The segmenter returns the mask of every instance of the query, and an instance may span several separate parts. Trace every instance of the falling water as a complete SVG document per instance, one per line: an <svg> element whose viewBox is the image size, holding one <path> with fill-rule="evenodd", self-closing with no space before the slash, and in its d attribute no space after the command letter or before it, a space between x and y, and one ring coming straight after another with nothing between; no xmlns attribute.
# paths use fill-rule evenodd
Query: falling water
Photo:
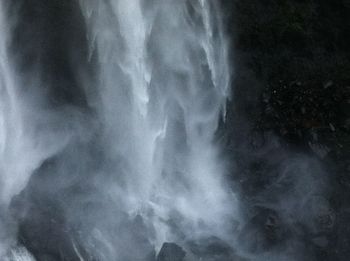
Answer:
<svg viewBox="0 0 350 261"><path fill-rule="evenodd" d="M9 261L29 261L34 259L25 249L16 243L16 222L12 218L9 207L12 199L24 189L34 171L47 159L56 154L66 146L71 139L75 126L63 111L55 111L44 106L44 96L36 91L44 86L41 80L34 74L27 78L18 72L10 54L11 30L16 21L7 15L8 3L0 0L0 260ZM30 89L31 93L25 90ZM74 127L67 127L69 125Z"/></svg>
<svg viewBox="0 0 350 261"><path fill-rule="evenodd" d="M115 158L123 158L125 168L115 175L122 176L124 187L115 190L122 190L125 207L129 213L141 213L150 209L155 212L152 223L161 226L159 219L168 219L172 211L178 211L186 220L186 229L190 234L201 233L213 233L222 226L228 213L232 213L232 199L223 186L223 166L218 157L218 148L212 143L220 116L224 111L225 102L229 94L229 73L227 57L227 48L220 24L217 7L214 1L108 1L104 2L88 1L80 1L90 30L89 36L92 56L96 52L99 69L99 88L102 101L99 110L105 122L110 153ZM157 227L157 240L163 241L169 239L165 228ZM202 229L196 229L201 222Z"/></svg>
<svg viewBox="0 0 350 261"><path fill-rule="evenodd" d="M69 179L76 175L86 175L80 179L95 187L88 195L70 195L66 203L62 203L67 223L73 227L79 223L79 231L72 233L70 240L74 252L80 260L139 260L143 254L133 253L127 246L131 244L141 252L148 243L159 250L164 241L182 243L212 236L227 240L231 239L230 223L236 214L235 198L225 181L225 164L220 156L220 150L214 140L220 117L225 117L225 104L230 92L230 81L227 44L220 19L218 2L207 0L108 0L104 1L80 0L80 6L86 22L89 50L88 59L93 66L97 76L92 85L93 91L86 91L90 107L94 113L89 115L96 135L86 135L90 130L79 127L72 127L61 132L50 129L44 132L22 133L23 124L35 125L40 121L36 118L23 122L22 102L14 81L15 77L6 55L6 38L2 38L0 46L1 89L9 98L2 98L0 117L0 144L1 154L12 158L1 163L1 187L13 193L0 198L9 200L23 189L33 171L45 160L61 154L65 147L74 147L79 135L87 136L98 144L103 164L93 169L87 167L91 162L90 148L66 149L67 156L60 157L57 168L49 171L66 174L56 175L55 180ZM30 107L29 110L59 122L67 114ZM2 168L10 169L21 166L19 177L11 180ZM99 202L101 215L83 206L84 202ZM66 189L72 183L59 181L53 190ZM56 140L64 140L58 144L50 144L46 138L51 135L57 135ZM86 165L83 172L74 173L74 164ZM1 36L6 35L6 28L1 21ZM27 150L31 153L35 159L28 159ZM55 124L55 130L67 125ZM12 149L14 155L4 152ZM25 154L20 159L18 152ZM19 186L14 190L11 186ZM93 175L85 174L92 171ZM14 184L7 184L9 180Z"/></svg>
<svg viewBox="0 0 350 261"><path fill-rule="evenodd" d="M24 137L23 128L23 115L21 111L23 108L17 96L14 76L7 53L8 33L8 24L5 19L4 8L1 1L0 10L0 259L7 261L31 261L33 257L23 248L13 248L8 255L8 249L15 245L14 230L13 226L7 214L10 199L23 188L29 177L29 173L33 170L33 165L37 164L30 160L36 160L34 155L32 158L22 159L21 165L17 163L18 158L27 154L31 142Z"/></svg>

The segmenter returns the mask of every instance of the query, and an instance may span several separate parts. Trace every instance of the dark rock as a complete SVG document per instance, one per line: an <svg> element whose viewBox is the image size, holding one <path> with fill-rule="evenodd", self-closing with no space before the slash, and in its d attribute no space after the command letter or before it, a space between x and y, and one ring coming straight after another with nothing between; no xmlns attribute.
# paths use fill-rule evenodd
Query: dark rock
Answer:
<svg viewBox="0 0 350 261"><path fill-rule="evenodd" d="M203 238L199 240L188 242L188 247L191 252L196 259L194 260L211 261L244 261L245 259L238 255L232 247L227 243L219 238L212 236L213 237Z"/></svg>
<svg viewBox="0 0 350 261"><path fill-rule="evenodd" d="M312 241L315 245L323 248L328 246L329 242L327 238L328 237L323 236L319 236L321 237L316 237L312 239Z"/></svg>
<svg viewBox="0 0 350 261"><path fill-rule="evenodd" d="M333 81L329 81L327 82L322 86L326 89L330 87L333 86L334 82L333 84Z"/></svg>
<svg viewBox="0 0 350 261"><path fill-rule="evenodd" d="M269 250L273 247L284 242L284 239L286 239L286 234L283 228L283 225L281 219L275 211L268 209L262 209L254 216L250 220L244 227L240 233L239 238L242 247L250 252L259 253Z"/></svg>
<svg viewBox="0 0 350 261"><path fill-rule="evenodd" d="M181 247L174 243L164 243L158 255L157 260L158 261L183 261L186 254L186 253Z"/></svg>

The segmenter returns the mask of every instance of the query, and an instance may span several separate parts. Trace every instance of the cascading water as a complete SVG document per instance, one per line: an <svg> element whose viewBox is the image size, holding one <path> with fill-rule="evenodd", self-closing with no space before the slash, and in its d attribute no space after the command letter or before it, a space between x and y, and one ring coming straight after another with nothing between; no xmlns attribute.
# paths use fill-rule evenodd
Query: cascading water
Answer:
<svg viewBox="0 0 350 261"><path fill-rule="evenodd" d="M124 203L127 211L137 213L151 209L155 212L153 219L168 219L171 211L178 211L185 219L186 231L193 235L197 233L214 233L225 221L225 216L232 212L232 198L223 187L222 182L223 167L218 158L217 149L213 142L214 135L229 92L229 74L226 44L221 29L215 2L202 1L122 1L96 2L80 1L90 28L91 54L96 51L99 69L99 86L102 102L99 111L105 121L108 142L110 146L110 153L115 158L123 158L125 168L115 174L125 173L123 179L124 187L115 189L122 191ZM163 225L156 229L159 242L169 239L165 228L161 229ZM151 220L158 225L162 222ZM195 229L201 224L202 229Z"/></svg>
<svg viewBox="0 0 350 261"><path fill-rule="evenodd" d="M4 150L16 150L12 159L1 162L1 185L4 191L11 191L7 201L20 192L35 168L40 172L49 171L53 179L40 184L48 187L46 193L41 187L40 192L45 197L55 197L54 190L62 196L59 201L67 224L72 230L69 240L77 260L144 260L152 255L152 245L158 251L164 242L176 242L180 244L214 236L223 240L232 240L231 223L236 214L235 196L225 182L225 165L219 156L220 151L214 140L220 117L224 117L226 101L230 93L230 81L227 44L220 21L218 2L206 0L111 0L105 1L81 0L80 4L88 32L89 54L86 58L93 64L97 77L91 87L94 91L84 88L92 114L83 112L83 120L69 128L56 132L51 129L39 132L21 134L23 113L18 111L23 105L15 102L21 95L14 93L9 101L1 104L1 154L11 155ZM14 73L10 72L4 37L0 44L1 61L2 92L10 95L17 90L13 85ZM22 178L10 180L19 188L15 190L6 183L9 179L4 168L12 169L11 160L16 162L16 166L25 167L18 175ZM46 119L55 118L48 125L65 120L69 108L62 113L57 109L45 113ZM51 168L40 167L42 161L58 158ZM51 144L46 140L49 135L56 135L62 142ZM71 192L78 182L88 193ZM8 128L15 128L12 134L21 136L9 139ZM44 110L31 106L30 110L42 115ZM40 123L38 119L24 121L34 126ZM27 150L36 156L28 161ZM5 35L5 27L1 27L1 36ZM25 154L19 159L18 150ZM67 126L56 124L55 129ZM82 115L78 114L71 119L75 120ZM97 202L98 208L90 207ZM93 158L100 153L98 161ZM83 121L90 125L81 125ZM29 145L22 145L25 140ZM30 164L26 165L25 158Z"/></svg>
<svg viewBox="0 0 350 261"><path fill-rule="evenodd" d="M32 173L48 158L54 155L68 144L72 132L70 130L62 131L65 125L64 121L70 118L62 118L62 113L43 107L43 96L33 89L31 93L26 92L25 88L29 88L36 85L41 86L40 80L36 76L32 76L32 81L25 81L18 72L9 50L12 33L11 31L14 20L9 18L7 14L8 6L5 1L1 1L0 4L0 260L9 261L28 261L33 260L32 255L28 253L26 249L17 245L16 238L16 221L13 221L9 207L12 199L24 189Z"/></svg>

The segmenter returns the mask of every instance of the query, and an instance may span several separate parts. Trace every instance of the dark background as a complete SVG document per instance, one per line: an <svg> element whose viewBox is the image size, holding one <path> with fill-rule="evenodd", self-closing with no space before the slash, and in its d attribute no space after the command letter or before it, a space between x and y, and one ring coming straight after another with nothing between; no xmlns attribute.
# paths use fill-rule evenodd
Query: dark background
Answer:
<svg viewBox="0 0 350 261"><path fill-rule="evenodd" d="M249 199L269 191L265 188L275 181L279 175L276 171L289 162L281 159L281 154L296 155L305 155L315 160L328 175L328 190L323 196L331 206L318 221L328 228L311 231L306 228L297 229L297 240L303 244L305 252L304 260L350 260L350 160L349 156L350 148L350 1L346 0L284 0L238 1L222 1L226 16L227 33L231 37L232 47L231 59L234 66L233 96L228 107L228 115L225 123L221 127L220 137L225 145L227 154L231 155L233 164L232 176L242 194L243 201L249 205ZM250 217L254 232L259 230L257 242L248 246L251 251L258 253L278 245L287 236L279 233L278 215L274 210L252 206L254 213ZM294 227L303 225L295 221Z"/></svg>

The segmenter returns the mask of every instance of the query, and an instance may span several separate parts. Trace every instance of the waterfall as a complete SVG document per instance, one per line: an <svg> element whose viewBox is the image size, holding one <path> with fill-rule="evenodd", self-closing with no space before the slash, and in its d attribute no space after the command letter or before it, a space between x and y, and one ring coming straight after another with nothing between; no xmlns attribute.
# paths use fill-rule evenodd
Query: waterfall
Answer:
<svg viewBox="0 0 350 261"><path fill-rule="evenodd" d="M116 173L126 186L114 188L122 191L126 210L130 213L141 213L150 209L155 212L152 222L157 223L157 239L163 241L167 239L167 232L157 219L168 219L173 211L179 212L185 219L186 230L193 235L199 232L215 233L225 220L225 216L232 212L232 197L223 186L224 167L218 156L218 149L213 141L219 118L224 111L226 100L229 94L229 66L227 58L227 46L218 15L218 6L212 1L182 1L175 1L80 1L89 28L90 56L96 55L99 72L99 86L101 101L99 112L104 121L110 153L115 158L123 158L125 167ZM203 228L197 229L200 223Z"/></svg>
<svg viewBox="0 0 350 261"><path fill-rule="evenodd" d="M80 0L80 7L86 23L89 52L86 58L93 67L97 77L84 88L91 112L76 112L76 108L54 109L36 105L16 87L16 72L12 68L6 53L6 38L1 37L0 44L1 92L7 95L1 97L0 124L0 154L11 158L2 160L0 185L7 195L1 195L0 200L8 201L23 190L34 170L39 173L48 172L51 178L41 182L40 192L43 197L58 200L67 224L72 230L69 241L72 251L78 260L143 260L149 245L158 251L164 242L176 242L180 244L209 237L216 237L228 242L232 239L231 223L237 214L235 196L227 182L225 163L220 154L220 148L214 141L220 118L225 118L225 105L230 93L230 65L228 59L228 45L220 18L220 10L218 1L202 0L107 0L103 1ZM27 190L35 188L35 180L43 177L35 173ZM17 168L21 168L13 179L6 175ZM1 36L6 35L6 28L1 20ZM37 125L47 124L48 128L38 131ZM73 192L77 183L84 192ZM55 163L49 168L44 167L48 164L53 157ZM39 78L34 83L46 84ZM38 94L40 100L45 99L46 95ZM80 84L85 84L89 80L83 79Z"/></svg>
<svg viewBox="0 0 350 261"><path fill-rule="evenodd" d="M8 210L8 206L11 198L23 188L28 179L31 168L31 162L23 160L22 164L18 164L17 159L26 152L27 141L23 135L23 122L20 102L16 94L15 79L10 60L7 53L8 37L8 32L9 28L5 16L3 3L0 1L0 259L7 261L29 261L33 260L30 254L23 248L13 248L9 255L7 250L15 244L15 239L13 233L14 229L9 217L7 214Z"/></svg>

